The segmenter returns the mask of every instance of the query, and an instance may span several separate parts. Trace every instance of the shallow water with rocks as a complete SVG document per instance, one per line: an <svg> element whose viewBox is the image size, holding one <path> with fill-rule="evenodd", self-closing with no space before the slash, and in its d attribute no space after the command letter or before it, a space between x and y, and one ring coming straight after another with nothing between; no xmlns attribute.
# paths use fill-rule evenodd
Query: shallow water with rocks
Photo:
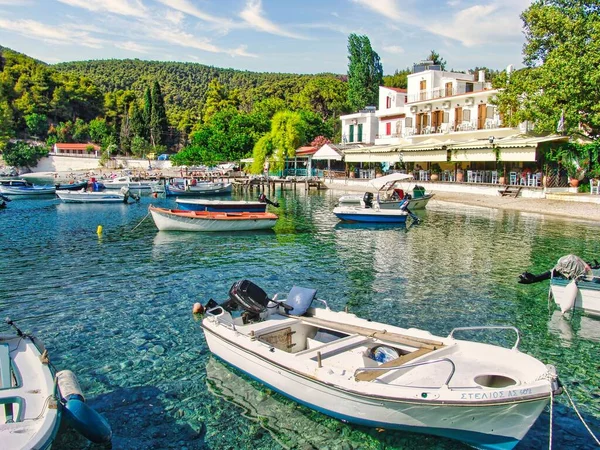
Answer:
<svg viewBox="0 0 600 450"><path fill-rule="evenodd" d="M293 285L318 288L318 297L326 299L333 310L346 308L359 316L406 327L420 328L445 336L455 327L473 325L514 325L522 331L521 350L555 366L586 421L596 433L600 433L600 321L577 313L565 320L547 300L548 282L528 286L517 284L518 275L525 270L537 273L550 269L559 257L572 252L588 260L600 256L599 226L589 223L566 221L543 215L431 202L418 225L388 226L343 224L331 213L340 192L298 190L270 194L280 203L278 223L273 231L240 233L194 233L158 232L148 215L148 204L175 207L174 200L145 197L138 204L90 205L64 204L53 198L15 199L0 215L0 312L44 341L57 368L74 370L91 405L112 423L114 449L360 449L467 448L461 442L429 436L353 426L317 413L273 392L212 357L191 310L194 301L223 300L233 282L247 277L271 294L288 291ZM556 399L553 412L553 448L597 448L563 394ZM548 446L550 416L548 408L517 448L536 449ZM54 446L65 450L97 448L63 423ZM511 346L513 337L493 334L480 338ZM234 194L233 198L254 199L255 194Z"/></svg>

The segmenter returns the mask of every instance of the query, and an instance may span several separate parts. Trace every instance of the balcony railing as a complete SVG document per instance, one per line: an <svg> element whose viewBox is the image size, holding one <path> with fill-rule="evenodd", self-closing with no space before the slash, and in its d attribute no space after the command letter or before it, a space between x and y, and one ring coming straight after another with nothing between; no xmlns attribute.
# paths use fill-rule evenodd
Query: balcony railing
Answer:
<svg viewBox="0 0 600 450"><path fill-rule="evenodd" d="M461 85L451 88L442 87L429 90L424 90L420 91L416 94L408 95L407 102L409 103L433 100L453 96L481 92L491 88L487 82L484 89L474 90L470 85L468 90L466 85Z"/></svg>

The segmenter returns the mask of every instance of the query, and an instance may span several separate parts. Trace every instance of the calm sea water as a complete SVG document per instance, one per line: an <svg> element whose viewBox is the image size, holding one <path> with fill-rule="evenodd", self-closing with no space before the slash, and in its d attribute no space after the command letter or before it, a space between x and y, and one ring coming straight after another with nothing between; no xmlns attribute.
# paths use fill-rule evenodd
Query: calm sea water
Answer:
<svg viewBox="0 0 600 450"><path fill-rule="evenodd" d="M172 200L145 198L137 205L68 205L53 199L15 199L0 215L0 314L11 316L23 329L36 333L45 343L56 367L75 371L91 405L107 417L114 431L113 449L283 449L409 449L414 448L461 449L465 445L450 440L402 432L382 431L345 424L298 405L210 357L201 329L190 313L194 301L224 300L233 281L250 278L271 294L287 291L294 285L316 288L333 309L347 309L363 317L447 335L454 327L472 325L516 325L522 332L521 350L555 366L585 418L597 434L600 430L600 321L577 314L568 322L547 305L548 282L530 286L517 284L517 275L525 270L539 273L550 268L561 255L573 253L590 260L600 256L599 226L529 214L459 206L432 201L418 226L364 226L340 224L331 211L340 192L310 192L277 190L280 218L274 231L235 234L158 232L148 214L148 204L176 206ZM556 399L554 411L554 448L592 448L593 443L563 395ZM549 411L545 411L518 448L535 449L548 446ZM65 449L97 448L66 426L62 426L55 447ZM512 335L485 337L511 346ZM104 228L100 237L95 233L99 224Z"/></svg>

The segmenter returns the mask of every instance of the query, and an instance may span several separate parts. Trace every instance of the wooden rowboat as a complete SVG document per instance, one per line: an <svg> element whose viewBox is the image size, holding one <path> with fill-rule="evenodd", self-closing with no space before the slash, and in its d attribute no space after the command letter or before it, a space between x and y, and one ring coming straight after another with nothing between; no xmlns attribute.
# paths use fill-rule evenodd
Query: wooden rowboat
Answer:
<svg viewBox="0 0 600 450"><path fill-rule="evenodd" d="M261 213L255 212L225 212L193 211L159 208L150 205L149 209L157 228L161 231L246 231L269 229L273 227L278 219L277 215L266 212Z"/></svg>

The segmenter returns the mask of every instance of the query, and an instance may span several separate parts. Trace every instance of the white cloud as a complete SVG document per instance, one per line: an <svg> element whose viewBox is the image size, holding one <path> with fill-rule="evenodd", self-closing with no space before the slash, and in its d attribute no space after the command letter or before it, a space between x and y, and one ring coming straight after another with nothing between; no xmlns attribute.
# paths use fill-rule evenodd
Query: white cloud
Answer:
<svg viewBox="0 0 600 450"><path fill-rule="evenodd" d="M393 54L401 54L405 52L404 48L400 46L396 45L393 45L389 46L385 46L383 47L383 51Z"/></svg>
<svg viewBox="0 0 600 450"><path fill-rule="evenodd" d="M188 15L193 16L204 21L218 24L227 27L231 25L231 20L211 15L206 13L202 11L193 4L188 0L156 0L164 5Z"/></svg>
<svg viewBox="0 0 600 450"><path fill-rule="evenodd" d="M185 15L180 11L167 10L165 14L165 19L170 22L176 25L178 25L183 22Z"/></svg>
<svg viewBox="0 0 600 450"><path fill-rule="evenodd" d="M245 8L240 14L240 17L249 25L257 30L276 35L297 39L305 39L307 38L288 31L276 24L263 17L262 4L261 0L247 0Z"/></svg>
<svg viewBox="0 0 600 450"><path fill-rule="evenodd" d="M459 41L466 47L472 47L497 42L501 40L515 40L521 37L521 23L517 9L505 7L506 3L493 2L486 5L475 5L459 11L452 17L446 20L433 20L424 26L425 29L435 34Z"/></svg>
<svg viewBox="0 0 600 450"><path fill-rule="evenodd" d="M60 2L71 6L83 8L95 12L104 12L127 16L142 17L146 16L147 12L146 8L140 0L61 0L57 0Z"/></svg>
<svg viewBox="0 0 600 450"><path fill-rule="evenodd" d="M151 48L144 46L132 41L128 41L126 42L119 42L115 43L115 46L122 49L139 53L149 53L151 52Z"/></svg>
<svg viewBox="0 0 600 450"><path fill-rule="evenodd" d="M403 7L400 8L396 0L351 0L355 3L372 10L377 13L390 19L391 19L407 23L414 23L414 19L407 11L406 7L408 2L403 2Z"/></svg>
<svg viewBox="0 0 600 450"><path fill-rule="evenodd" d="M52 26L31 20L10 20L0 19L0 29L11 31L26 37L58 44L76 44L93 48L102 48L105 41L89 35L86 31L82 31L68 25L58 26Z"/></svg>

